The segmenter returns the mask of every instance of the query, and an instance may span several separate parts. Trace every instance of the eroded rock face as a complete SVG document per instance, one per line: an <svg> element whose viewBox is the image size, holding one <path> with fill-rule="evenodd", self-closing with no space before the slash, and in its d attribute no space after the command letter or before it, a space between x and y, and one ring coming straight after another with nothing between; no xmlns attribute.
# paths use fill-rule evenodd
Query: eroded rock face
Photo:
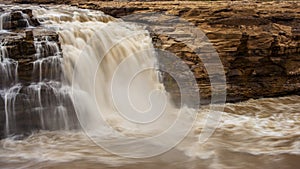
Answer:
<svg viewBox="0 0 300 169"><path fill-rule="evenodd" d="M66 1L54 1L35 0L30 3L67 3L81 8L101 10L107 14L117 17L123 17L132 14L157 12L182 18L191 23L200 30L204 32L218 53L223 65L226 76L227 92L227 101L238 101L250 98L268 97L292 94L299 94L300 88L300 64L299 60L300 46L300 12L299 4L295 2L248 2L244 1L236 2L141 2L107 2L90 0L84 2L76 0ZM201 97L209 99L211 92L210 80L201 59L196 54L206 53L208 57L210 52L200 46L196 49L192 49L186 45L185 41L172 38L167 34L176 34L180 37L185 37L189 38L190 34L185 32L177 33L175 27L164 28L164 34L158 34L154 29L151 33L154 45L158 48L174 53L185 61L194 74L199 86ZM165 76L165 84L167 89L176 96L178 93L177 86L170 77ZM21 3L29 3L26 1L14 1Z"/></svg>
<svg viewBox="0 0 300 169"><path fill-rule="evenodd" d="M59 37L57 33L41 26L36 19L33 18L31 9L19 9L21 10L3 11L8 20L2 20L3 26L0 35L0 75L1 73L0 84L0 138L17 135L19 139L29 134L33 131L42 129L47 130L73 129L77 127L78 122L75 113L69 94L64 88L62 74L62 64L61 62L63 58L62 51L59 41ZM20 25L19 22L27 20L27 25Z"/></svg>
<svg viewBox="0 0 300 169"><path fill-rule="evenodd" d="M47 62L41 63L38 60L52 56L55 56L56 53L61 53L60 44L59 44L58 40L58 36L55 32L49 31L42 31L38 29L32 30L21 32L15 33L9 32L11 33L3 33L0 38L3 44L2 47L7 49L7 57L8 57L18 62L18 82L23 83L39 82L41 78L42 79L55 80L60 80L61 70L60 70L60 65L56 65L55 69L57 70L55 74L50 75L51 71L46 69ZM43 64L42 69L39 68L39 64ZM60 51L55 51L59 49ZM47 41L44 39L47 38ZM57 49L54 48L57 47Z"/></svg>
<svg viewBox="0 0 300 169"><path fill-rule="evenodd" d="M292 94L299 94L300 90L300 43L299 39L300 35L300 8L298 3L294 2L203 2L132 2L125 3L119 2L98 2L80 3L73 0L73 4L83 8L96 9L101 10L110 15L117 17L122 17L132 14L157 12L182 18L191 23L204 32L218 53L223 64L226 76L227 92L227 101L238 101L253 98L277 96ZM200 51L210 53L199 46L198 51L193 50L187 46L184 40L177 40L186 35L187 38L191 35L187 32L178 33L174 27L164 28L163 34L157 34L157 31L149 29L152 33L154 45L158 48L172 52L185 61L194 73L200 89L201 98L210 98L210 93L211 89L209 78L202 62L197 55ZM177 86L172 78L165 76L165 82L166 88L177 97L179 91ZM177 34L179 38L170 38L169 34Z"/></svg>

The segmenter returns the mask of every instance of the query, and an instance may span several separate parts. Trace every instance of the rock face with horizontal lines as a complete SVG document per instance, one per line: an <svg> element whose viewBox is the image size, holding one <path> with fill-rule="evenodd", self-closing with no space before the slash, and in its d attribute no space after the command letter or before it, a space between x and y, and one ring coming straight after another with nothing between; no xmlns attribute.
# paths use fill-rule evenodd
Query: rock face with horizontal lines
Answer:
<svg viewBox="0 0 300 169"><path fill-rule="evenodd" d="M290 94L299 94L300 88L300 64L299 60L300 46L300 10L298 2L255 2L241 1L223 2L219 1L211 2L205 2L201 1L195 2L168 1L142 2L133 2L95 1L91 0L83 2L78 0L56 1L35 0L29 2L16 0L13 2L22 3L66 3L82 8L100 10L107 14L117 17L124 17L132 14L151 13L160 13L181 18L190 23L194 24L195 27L204 32L217 52L222 62L226 76L227 101L237 101L252 98L278 96ZM190 36L185 32L178 33L174 28L164 29L163 34L158 34L152 29L153 42L156 47L174 53L185 61L193 72L198 83L202 98L210 98L211 85L205 67L195 51L187 46L184 40L177 40L167 35L176 33L179 36ZM172 78L165 76L165 84L167 89L173 93L177 93L176 84L172 83Z"/></svg>
<svg viewBox="0 0 300 169"><path fill-rule="evenodd" d="M57 33L41 26L38 21L33 17L31 9L18 9L8 10L1 12L2 29L0 32L0 72L1 76L0 81L0 138L17 135L23 135L31 134L32 131L43 129L51 130L66 129L72 129L78 124L70 97L67 92L63 91L64 87L62 83L62 67L61 62L63 58L62 52L59 41L59 37Z"/></svg>
<svg viewBox="0 0 300 169"><path fill-rule="evenodd" d="M218 53L223 64L226 76L227 92L227 101L238 101L253 98L278 96L290 94L299 94L300 90L300 8L298 3L294 2L204 2L137 2L121 3L123 2L96 2L82 3L73 1L73 4L83 8L89 8L101 10L108 14L117 17L123 17L127 15L144 13L157 12L178 17L183 19L191 23L200 30L204 32ZM158 34L154 31L152 31L154 46L174 53L185 61L194 73L199 86L202 98L210 98L210 82L205 69L201 60L197 57L196 52L189 48L183 40L171 38L168 34L179 34L173 26L173 28L164 29L164 34ZM172 82L172 78L166 76L165 79L166 88L173 93L178 93L177 86ZM189 33L183 31L180 35L184 36ZM105 10L109 8L114 10Z"/></svg>

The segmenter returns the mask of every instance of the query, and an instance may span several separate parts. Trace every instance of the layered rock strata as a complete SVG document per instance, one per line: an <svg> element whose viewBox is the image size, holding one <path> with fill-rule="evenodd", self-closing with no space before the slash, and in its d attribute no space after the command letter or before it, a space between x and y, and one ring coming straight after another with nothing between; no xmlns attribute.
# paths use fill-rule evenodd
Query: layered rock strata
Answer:
<svg viewBox="0 0 300 169"><path fill-rule="evenodd" d="M59 41L59 37L57 33L41 26L36 18L34 18L30 9L14 9L10 11L4 11L1 15L2 27L0 39L0 72L1 76L0 81L0 138L14 135L23 136L29 134L33 131L40 130L48 130L71 129L76 128L77 122L75 112L68 92L63 84L62 70L62 66L61 62L63 58L62 52Z"/></svg>
<svg viewBox="0 0 300 169"><path fill-rule="evenodd" d="M66 0L54 2L45 0L23 1L16 0L13 2L22 3L51 3L68 4L82 8L100 10L107 14L117 17L124 17L134 14L157 13L164 14L181 18L188 22L192 23L195 27L204 32L218 53L224 67L226 77L227 101L238 101L253 98L279 96L291 94L299 94L300 84L299 76L300 70L299 56L300 50L300 11L299 4L295 1L277 2L279 1L232 1L230 2L218 1L209 2L201 1L194 2L190 1L169 1L141 2L89 1ZM186 42L170 37L170 34L191 37L188 32L178 31L173 27L164 30L163 34L158 34L152 29L153 42L156 47L174 53L188 63L189 66L194 73L197 80L202 98L206 99L210 98L211 85L204 66L198 56L199 52L195 51L186 46ZM166 75L165 80L166 87L172 94L178 93L177 86L171 78ZM202 49L200 45L198 49Z"/></svg>
<svg viewBox="0 0 300 169"><path fill-rule="evenodd" d="M287 2L209 2L118 2L82 2L72 1L72 4L84 8L101 10L106 13L115 17L123 17L134 14L153 13L160 13L181 18L191 23L200 30L204 32L218 53L224 67L226 77L227 91L227 101L238 101L253 98L279 96L291 94L299 94L300 88L300 12L299 3L291 1ZM205 68L197 56L196 52L186 46L184 40L177 40L167 35L178 34L178 36L192 36L187 32L182 31L178 32L174 26L164 30L163 34L152 33L155 46L174 53L188 63L197 80L202 98L209 98L211 88L208 77L205 72ZM165 82L167 88L173 93L176 91L174 83L167 82L171 79L167 76ZM187 26L186 31L190 28Z"/></svg>

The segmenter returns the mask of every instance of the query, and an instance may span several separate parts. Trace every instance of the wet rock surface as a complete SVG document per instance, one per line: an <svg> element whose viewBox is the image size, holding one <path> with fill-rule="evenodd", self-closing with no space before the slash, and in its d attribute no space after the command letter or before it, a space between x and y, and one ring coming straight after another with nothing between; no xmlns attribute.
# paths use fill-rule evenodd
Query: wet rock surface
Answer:
<svg viewBox="0 0 300 169"><path fill-rule="evenodd" d="M45 31L45 30L41 31L38 27L37 29L31 30L21 31L17 33L10 32L1 34L0 40L1 40L3 44L2 46L6 48L8 57L18 62L18 80L20 83L24 83L39 82L41 78L49 80L60 80L61 71L60 69L60 65L52 69L56 69L57 75L50 75L51 71L47 69L47 66L42 66L41 69L35 70L39 65L38 60L44 58L46 59L48 57L53 56L56 54L49 50L47 52L48 45L47 47L47 43L56 43L61 51L58 40L58 34L49 30ZM40 44L41 51L37 51L38 49L37 44ZM50 40L46 41L42 39L46 37ZM48 64L45 62L40 64ZM41 77L41 72L43 77Z"/></svg>
<svg viewBox="0 0 300 169"><path fill-rule="evenodd" d="M41 130L49 130L72 129L76 128L77 122L74 108L68 93L64 88L62 74L61 63L63 56L57 32L53 31L41 26L38 21L33 17L31 9L15 9L8 11L2 11L2 29L0 32L1 51L0 56L0 72L1 76L0 81L0 138L11 136L21 138L32 133L34 131ZM27 24L19 24L25 22Z"/></svg>
<svg viewBox="0 0 300 169"><path fill-rule="evenodd" d="M11 11L5 11L8 13L5 13L3 18L2 21L2 29L8 30L20 28L23 28L31 26L39 26L40 24L37 19L33 17L32 10L30 9L14 9Z"/></svg>

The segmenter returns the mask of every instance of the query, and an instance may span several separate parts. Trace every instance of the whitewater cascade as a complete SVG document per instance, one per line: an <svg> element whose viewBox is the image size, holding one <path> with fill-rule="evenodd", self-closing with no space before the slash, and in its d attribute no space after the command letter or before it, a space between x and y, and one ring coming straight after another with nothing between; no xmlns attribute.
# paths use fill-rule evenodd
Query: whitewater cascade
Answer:
<svg viewBox="0 0 300 169"><path fill-rule="evenodd" d="M4 110L1 110L1 123L4 130L0 132L1 137L6 137L18 135L27 135L36 130L48 130L75 129L79 127L70 97L70 87L64 84L64 77L62 74L63 60L60 46L57 41L53 40L53 36L41 35L34 36L31 44L31 39L26 42L18 41L20 37L9 31L17 27L31 31L36 29L35 26L39 25L27 15L31 10L7 6L7 12L1 14L0 18L1 32L4 38L0 44L0 72L1 76L0 83L0 92L1 96L0 101ZM32 44L35 54L29 56L29 58L23 58L22 54L19 56L9 56L15 48L14 44L28 46L28 50L32 50L30 45ZM24 62L22 70L27 72L20 71L19 66L19 61ZM6 37L16 38L16 43L12 40L7 40ZM19 74L23 74L23 78L19 79ZM24 74L27 74L26 79L24 79ZM26 54L26 49L22 49L24 50Z"/></svg>
<svg viewBox="0 0 300 169"><path fill-rule="evenodd" d="M66 16L66 11L63 16L51 14L49 11L45 12L39 11L38 16L47 18L51 18L49 26L59 27L60 40L62 44L62 48L64 55L64 72L66 79L72 86L73 103L77 113L80 123L84 130L94 141L102 146L106 149L120 155L132 157L144 157L158 153L162 153L178 143L187 134L193 123L195 115L194 110L186 108L180 109L176 109L159 79L158 65L155 57L156 53L153 47L151 37L144 27L133 24L126 23L120 20L109 21L113 18L96 11L87 11L74 12L73 8L70 16Z"/></svg>
<svg viewBox="0 0 300 169"><path fill-rule="evenodd" d="M35 38L34 43L36 52L33 64L33 73L38 72L37 82L33 82L24 89L18 81L4 93L6 118L5 135L15 134L19 129L15 123L17 116L14 109L19 96L23 90L32 102L30 111L37 115L39 123L39 129L47 130L68 129L77 129L79 123L86 133L104 148L124 156L131 156L143 157L164 152L181 141L191 128L195 117L195 111L187 108L176 109L159 79L158 64L156 60L156 53L153 47L151 38L148 32L144 27L124 22L105 15L98 11L80 10L72 7L67 10L53 7L49 9L41 8L34 8L33 13L45 28L58 32L61 45L62 53L58 44L49 37ZM76 125L74 110L75 108L79 121ZM127 153L136 148L137 152ZM122 147L116 147L121 144L126 145Z"/></svg>

